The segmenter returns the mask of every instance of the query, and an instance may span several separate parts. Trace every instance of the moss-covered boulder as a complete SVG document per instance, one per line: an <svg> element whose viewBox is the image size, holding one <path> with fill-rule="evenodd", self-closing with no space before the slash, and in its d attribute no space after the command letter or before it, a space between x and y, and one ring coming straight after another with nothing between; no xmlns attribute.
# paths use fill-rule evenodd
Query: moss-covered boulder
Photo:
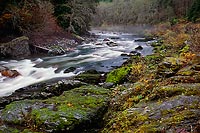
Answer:
<svg viewBox="0 0 200 133"><path fill-rule="evenodd" d="M123 67L122 67L114 70L109 73L108 74L106 80L106 82L110 82L115 84L122 83L125 81L131 69L131 67L127 66Z"/></svg>
<svg viewBox="0 0 200 133"><path fill-rule="evenodd" d="M108 99L109 101L108 94L110 90L94 86L84 86L65 92L61 95L57 97L53 97L45 100L25 100L14 102L6 106L6 108L1 111L1 115L0 120L2 125L13 125L21 130L27 128L35 131L44 132L79 132L92 127L96 127L100 124L100 120L105 112L107 107Z"/></svg>
<svg viewBox="0 0 200 133"><path fill-rule="evenodd" d="M95 70L89 70L85 72L80 74L73 79L75 79L86 83L93 84L97 84L103 82L105 81L103 80L105 80L103 75L99 72Z"/></svg>
<svg viewBox="0 0 200 133"><path fill-rule="evenodd" d="M168 81L168 82L173 83L199 83L200 81L200 71L198 67L200 65L196 64L192 64L194 65L191 65L184 67L177 72L174 76L169 78Z"/></svg>
<svg viewBox="0 0 200 133"><path fill-rule="evenodd" d="M185 60L179 58L173 57L166 57L158 66L157 72L159 76L160 75L161 77L165 77L167 78L175 75L178 70L180 70L180 69L184 64Z"/></svg>

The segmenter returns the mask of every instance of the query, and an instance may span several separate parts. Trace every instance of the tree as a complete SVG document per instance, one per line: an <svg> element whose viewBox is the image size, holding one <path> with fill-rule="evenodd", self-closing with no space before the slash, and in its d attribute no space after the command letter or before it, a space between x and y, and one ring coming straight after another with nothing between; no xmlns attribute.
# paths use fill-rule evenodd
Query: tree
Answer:
<svg viewBox="0 0 200 133"><path fill-rule="evenodd" d="M192 6L189 11L188 15L188 19L191 21L196 21L199 17L200 19L200 0L196 0L196 2L195 0Z"/></svg>
<svg viewBox="0 0 200 133"><path fill-rule="evenodd" d="M89 28L90 23L92 14L93 14L95 13L95 9L97 5L98 0L86 0L88 1L82 0L65 0L59 1L53 0L53 4L55 5L55 14L60 25L61 26L69 32L80 34L85 33Z"/></svg>
<svg viewBox="0 0 200 133"><path fill-rule="evenodd" d="M164 21L170 21L175 19L173 18L184 18L186 15L194 0L115 0L111 2L100 2L99 6L98 7L97 13L94 17L95 19L93 23L96 24L100 25L104 25L117 24L117 25L122 24L151 24L158 23ZM197 10L199 9L197 5L199 5L197 2L193 8L194 12L198 12ZM194 13L198 16L200 14L196 13ZM195 0L198 1L200 0Z"/></svg>

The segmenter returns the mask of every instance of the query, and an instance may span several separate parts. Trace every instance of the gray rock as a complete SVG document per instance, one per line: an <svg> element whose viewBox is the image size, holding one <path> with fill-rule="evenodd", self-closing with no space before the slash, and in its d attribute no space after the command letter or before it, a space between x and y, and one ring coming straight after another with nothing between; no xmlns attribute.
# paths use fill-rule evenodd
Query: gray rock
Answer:
<svg viewBox="0 0 200 133"><path fill-rule="evenodd" d="M64 72L64 73L68 73L73 72L77 69L74 67L71 67L67 68Z"/></svg>
<svg viewBox="0 0 200 133"><path fill-rule="evenodd" d="M22 57L20 56L24 57L29 56L31 53L29 47L29 38L24 36L17 38L9 42L5 43L1 43L0 46L0 55L3 57L13 57L11 58Z"/></svg>
<svg viewBox="0 0 200 133"><path fill-rule="evenodd" d="M110 89L111 88L114 86L114 83L108 82L106 82L98 84L104 88Z"/></svg>

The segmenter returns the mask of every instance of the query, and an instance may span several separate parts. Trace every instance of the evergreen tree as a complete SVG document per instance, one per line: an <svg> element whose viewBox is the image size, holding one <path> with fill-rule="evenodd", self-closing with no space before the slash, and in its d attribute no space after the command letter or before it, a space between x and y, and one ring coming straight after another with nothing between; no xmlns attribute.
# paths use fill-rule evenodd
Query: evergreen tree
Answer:
<svg viewBox="0 0 200 133"><path fill-rule="evenodd" d="M188 18L190 21L196 21L199 17L200 19L200 0L196 0L196 2L195 0L190 10L189 9Z"/></svg>

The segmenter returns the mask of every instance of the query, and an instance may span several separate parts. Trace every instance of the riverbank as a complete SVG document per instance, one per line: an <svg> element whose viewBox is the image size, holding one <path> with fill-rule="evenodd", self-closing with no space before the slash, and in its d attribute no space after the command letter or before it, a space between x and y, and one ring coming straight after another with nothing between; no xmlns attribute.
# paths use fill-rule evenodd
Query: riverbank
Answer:
<svg viewBox="0 0 200 133"><path fill-rule="evenodd" d="M2 107L0 120L2 132L10 132L14 131L19 132L100 132L104 133L111 132L115 133L118 132L180 132L184 133L191 132L199 133L200 105L200 93L199 89L200 85L200 62L198 52L198 48L193 49L193 44L194 39L190 40L188 36L197 36L200 34L192 34L188 29L194 29L188 27L199 26L197 25L186 25L179 24L172 26L167 25L168 32L163 28L152 35L160 37L157 41L151 44L154 48L154 54L145 56L133 56L120 67L115 69L106 75L106 79L98 80L102 82L101 87L97 87L99 82L95 82L97 78L103 75L97 72L83 75L85 79L90 81L88 84L77 81L68 82L63 80L50 85L45 84L32 86L33 88L40 88L36 93L28 92L24 93L26 99L20 99L21 96L12 103L12 97L6 102L7 98L1 103ZM179 29L177 33L177 28Z"/></svg>
<svg viewBox="0 0 200 133"><path fill-rule="evenodd" d="M66 116L60 117L63 113L62 110L58 109L56 103L61 100L54 102L49 100L48 104L55 104L55 108L51 118L44 118L43 123L60 115L59 120L58 127L63 126L60 128L48 127L48 124L56 125L56 121L52 121L49 123L42 129L39 123L34 127L30 127L25 124L30 123L25 119L32 119L32 117L27 116L23 116L22 121L18 123L15 123L13 118L9 120L7 118L14 114L5 115L4 118L1 118L3 131L12 130L24 131L26 129L31 131L50 132L49 130L54 131L79 131L77 128L83 127L87 131L95 130L95 132L102 128L102 119L104 114L107 110L108 105L110 88L113 86L113 83L105 83L105 73L117 67L118 67L129 58L129 53L133 51L138 51L142 55L147 54L151 54L150 46L145 43L134 42L139 37L134 35L125 33L96 32L98 39L96 39L79 46L74 52L65 55L52 57L46 57L35 60L25 60L2 62L4 66L18 70L21 74L20 76L13 79L3 79L1 86L1 95L13 94L12 95L0 98L0 104L2 111L8 109L7 107L12 104L15 109L20 111L15 104L16 103L21 106L23 103L23 109L32 108L25 113L31 114L33 109L41 110L45 109L52 111L51 109L46 108L46 100L51 99L56 97L59 98L63 97L63 93L70 91L71 98L69 99L66 97L67 110L74 110L75 112L70 112L70 117ZM91 108L86 107L77 101L79 103L71 102L67 102L74 97L75 99L76 90L81 90L82 86L85 86L84 93L81 92L82 100L88 104L92 104L92 100L98 99L103 102L99 107L93 106ZM38 107L36 104L30 107L28 103L25 106L24 104L27 100L33 101L35 100L42 106ZM62 119L67 119L65 120L73 119L71 128L68 129L69 123L64 124ZM100 92L96 88L103 89L108 93L101 95ZM35 83L37 84L19 89L20 87L26 85ZM21 112L14 112L18 120L22 118L17 116ZM99 122L95 124L94 118L98 118ZM14 122L14 126L9 124ZM136 50L139 46L140 44L140 49ZM52 68L53 65L57 68ZM21 128L15 127L15 126L19 126ZM48 79L52 79L47 82ZM43 81L43 83L37 83ZM82 111L86 109L86 112ZM83 115L86 113L89 115ZM86 126L88 123L90 126ZM95 94L92 92L95 91Z"/></svg>
<svg viewBox="0 0 200 133"><path fill-rule="evenodd" d="M199 38L200 34L199 29L200 24L187 23L183 22L172 26L168 24L161 24L153 33L154 36L158 36L159 38L157 42L151 44L154 48L154 54L144 57L137 57L135 56L130 59L127 64L118 69L115 70L108 74L106 81L109 82L114 82L119 85L112 89L111 100L109 104L108 112L105 116L105 126L101 133L132 132L166 132L187 133L191 132L196 133L200 132L200 89L199 91L200 83L200 71ZM118 83L125 82L122 84L118 84Z"/></svg>

